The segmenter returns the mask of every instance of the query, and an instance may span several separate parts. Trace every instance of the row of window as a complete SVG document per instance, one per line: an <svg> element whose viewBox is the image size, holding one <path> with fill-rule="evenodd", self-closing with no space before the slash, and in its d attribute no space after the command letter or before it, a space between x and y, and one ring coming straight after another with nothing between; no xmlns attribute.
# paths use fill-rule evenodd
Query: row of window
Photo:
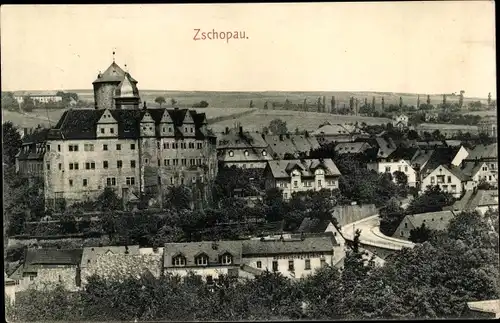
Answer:
<svg viewBox="0 0 500 323"><path fill-rule="evenodd" d="M304 269L307 270L311 270L311 263L310 259L305 259L304 262ZM294 266L295 262L294 260L289 260L288 263L288 270L293 272L295 270ZM279 265L278 261L273 261L272 264L272 270L274 271L278 271L279 269ZM322 267L326 265L326 261L324 258L320 259L320 263ZM258 269L262 269L262 262L258 260L256 264ZM299 261L301 260L296 260Z"/></svg>
<svg viewBox="0 0 500 323"><path fill-rule="evenodd" d="M209 257L204 254L199 256L195 257L195 264L199 266L207 266L209 263ZM187 262L185 257L183 256L177 256L173 258L172 259L172 263L173 265L178 267L185 266ZM225 254L221 256L220 255L219 260L220 264L227 265L232 264L233 262L233 257L229 254Z"/></svg>
<svg viewBox="0 0 500 323"><path fill-rule="evenodd" d="M312 185L313 181L305 181L301 183L303 187L312 187ZM334 180L326 180L327 186L336 186L336 181ZM278 187L282 188L286 188L288 187L288 183L284 182L279 182L278 185ZM293 188L299 188L299 182L296 180L294 180L293 183ZM322 180L318 180L317 183L317 187L323 187L323 182Z"/></svg>
<svg viewBox="0 0 500 323"><path fill-rule="evenodd" d="M177 141L172 143L163 143L163 149L180 149L196 149L203 149L203 143L199 142L198 143L190 142L189 143L183 142L178 143ZM84 144L84 151L95 151L95 144ZM75 145L71 144L73 145L68 145L68 150L71 152L79 152L79 145ZM102 151L109 151L109 144L102 144ZM130 146L130 150L136 150L136 144L131 142ZM116 144L116 150L121 152L122 148L122 144ZM57 145L57 151L61 153L61 145ZM161 143L157 141L157 148L160 149L161 147ZM51 151L51 145L47 145L47 151Z"/></svg>
<svg viewBox="0 0 500 323"><path fill-rule="evenodd" d="M104 127L100 127L100 132L101 134L105 134L106 133L106 129L108 129L110 134L115 134L115 128L113 127L108 128ZM187 133L193 133L195 132L195 128L193 127L184 127L184 132ZM148 131L153 131L153 126L148 126L150 127L144 126L142 128L143 131L150 130ZM162 133L166 133L167 132L167 128L165 127L162 128ZM173 129L172 127L168 127L168 132L171 133L172 133Z"/></svg>
<svg viewBox="0 0 500 323"><path fill-rule="evenodd" d="M176 166L180 165L185 166L201 166L203 163L203 159L188 159L182 158L184 159L163 159L163 166ZM92 170L96 169L96 162L85 162L85 170ZM69 162L69 170L79 170L79 163L75 162ZM123 160L116 160L116 168L120 169L123 168ZM109 169L109 162L105 160L103 162L103 169ZM136 161L131 159L130 164L130 168L136 168ZM62 165L60 162L57 169L62 170ZM147 166L149 163L149 159L145 159L144 161ZM161 162L158 158L157 164L161 167ZM47 170L50 170L50 163L47 163Z"/></svg>
<svg viewBox="0 0 500 323"><path fill-rule="evenodd" d="M117 185L117 181L115 177L108 177L110 178L106 178L106 185L109 186L115 186ZM135 185L135 177L126 177L125 181L126 185ZM88 180L89 179L82 179L82 185L83 187L87 187L89 183ZM73 185L75 184L73 179L69 179L69 186L71 187L75 186Z"/></svg>
<svg viewBox="0 0 500 323"><path fill-rule="evenodd" d="M234 151L230 150L228 153L229 156L232 157L234 156ZM262 156L267 156L267 151L264 150L261 152ZM245 156L249 156L249 151L247 150L245 150L244 153Z"/></svg>
<svg viewBox="0 0 500 323"><path fill-rule="evenodd" d="M385 168L385 172L391 172L391 166L386 166ZM400 164L398 167L398 171L401 172L403 171L403 168ZM408 166L404 166L404 172L407 173L409 169Z"/></svg>
<svg viewBox="0 0 500 323"><path fill-rule="evenodd" d="M430 179L432 184L434 184L436 181L438 184L445 183L445 175L437 175L436 178L433 176L432 175ZM447 183L451 183L452 181L452 180L451 176L447 176Z"/></svg>

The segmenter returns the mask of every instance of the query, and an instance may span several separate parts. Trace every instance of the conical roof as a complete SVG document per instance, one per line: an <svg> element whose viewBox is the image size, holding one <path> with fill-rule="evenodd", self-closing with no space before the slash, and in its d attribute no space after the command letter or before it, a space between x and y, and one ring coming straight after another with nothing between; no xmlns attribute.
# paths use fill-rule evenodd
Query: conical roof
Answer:
<svg viewBox="0 0 500 323"><path fill-rule="evenodd" d="M124 78L118 86L115 91L115 98L138 98L139 96L139 92L137 87L129 73L125 72Z"/></svg>
<svg viewBox="0 0 500 323"><path fill-rule="evenodd" d="M99 75L98 77L93 83L121 82L124 79L126 72L119 66L113 61L113 63L108 67L104 73L100 74ZM129 75L130 76L130 80L133 84L138 82Z"/></svg>

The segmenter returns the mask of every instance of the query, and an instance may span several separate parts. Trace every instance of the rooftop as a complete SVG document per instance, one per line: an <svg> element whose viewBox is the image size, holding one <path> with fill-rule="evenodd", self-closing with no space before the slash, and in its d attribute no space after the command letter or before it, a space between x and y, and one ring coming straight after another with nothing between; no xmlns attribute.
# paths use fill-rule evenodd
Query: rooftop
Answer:
<svg viewBox="0 0 500 323"><path fill-rule="evenodd" d="M204 241L200 242L170 243L164 245L164 267L166 268L173 267L173 258L177 256L183 256L186 261L186 266L195 266L195 258L198 256L205 255L209 257L208 264L211 265L215 265L220 264L219 257L225 254L230 254L233 258L233 264L238 265L240 264L242 251L242 241L219 241L215 242L211 241Z"/></svg>
<svg viewBox="0 0 500 323"><path fill-rule="evenodd" d="M314 177L314 173L318 168L322 168L325 172L325 176L340 176L341 174L337 167L332 159L326 159L322 160L318 159L306 159L302 160L276 160L268 161L267 167L271 172L274 178L290 178L292 170L298 170L303 177Z"/></svg>
<svg viewBox="0 0 500 323"><path fill-rule="evenodd" d="M497 299L495 300L478 301L472 302L467 302L467 305L470 310L489 313L493 313L497 315L497 318L500 313L500 300Z"/></svg>
<svg viewBox="0 0 500 323"><path fill-rule="evenodd" d="M446 230L451 219L456 215L451 211L441 211L437 212L432 212L419 214L407 215L403 221L409 221L416 228L420 227L421 225L425 223L426 228L433 230L437 230L442 231Z"/></svg>
<svg viewBox="0 0 500 323"><path fill-rule="evenodd" d="M40 249L28 249L26 252L24 267L35 265L79 265L81 260L82 254L83 249L53 249L44 248Z"/></svg>
<svg viewBox="0 0 500 323"><path fill-rule="evenodd" d="M302 239L284 240L268 240L264 241L256 240L247 240L243 241L243 246L242 250L243 256L260 255L276 255L285 254L302 253L325 252L333 252L333 249L336 243L333 235L324 235L322 236L307 236Z"/></svg>
<svg viewBox="0 0 500 323"><path fill-rule="evenodd" d="M114 83L114 82L118 83L122 82L125 77L125 71L113 61L113 63L108 67L104 73L99 73L99 74L97 78L93 83L108 83L106 82ZM134 83L138 82L130 76L130 81Z"/></svg>

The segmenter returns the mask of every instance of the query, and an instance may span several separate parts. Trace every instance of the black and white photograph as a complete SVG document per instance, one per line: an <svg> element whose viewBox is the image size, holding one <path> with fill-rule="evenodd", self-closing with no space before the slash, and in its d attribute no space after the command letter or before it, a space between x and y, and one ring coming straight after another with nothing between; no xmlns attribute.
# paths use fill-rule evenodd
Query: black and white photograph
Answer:
<svg viewBox="0 0 500 323"><path fill-rule="evenodd" d="M106 4L1 5L0 31L3 177L4 312L6 322L101 322L418 320L500 318L500 283L495 11L494 1L389 1L381 2Z"/></svg>

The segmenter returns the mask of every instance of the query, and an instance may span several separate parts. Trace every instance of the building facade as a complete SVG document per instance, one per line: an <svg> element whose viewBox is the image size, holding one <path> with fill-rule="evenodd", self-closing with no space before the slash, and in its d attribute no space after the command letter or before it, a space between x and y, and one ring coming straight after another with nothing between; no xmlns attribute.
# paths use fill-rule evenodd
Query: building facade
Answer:
<svg viewBox="0 0 500 323"><path fill-rule="evenodd" d="M294 192L312 191L310 190L318 191L322 189L339 189L338 181L341 174L334 162L330 159L306 159L302 160L277 160L269 161L264 171L265 183L266 189L277 188L282 191L284 199L289 199Z"/></svg>
<svg viewBox="0 0 500 323"><path fill-rule="evenodd" d="M57 208L59 200L69 203L95 198L107 187L113 188L119 197L126 199L132 196L155 195L161 200L164 192L172 185L188 185L199 196L207 196L211 182L217 174L216 138L208 128L205 114L185 109L148 109L145 103L142 107L136 80L114 62L104 73L100 73L94 83L95 109L70 109L64 112L57 124L48 131L45 144L40 143L39 156L43 156L43 173L46 204L47 208Z"/></svg>
<svg viewBox="0 0 500 323"><path fill-rule="evenodd" d="M18 104L22 104L24 101L24 97L29 97L35 104L38 103L51 103L62 102L63 97L59 95L58 96L56 92L27 92L25 93L17 93L14 97L18 103Z"/></svg>

